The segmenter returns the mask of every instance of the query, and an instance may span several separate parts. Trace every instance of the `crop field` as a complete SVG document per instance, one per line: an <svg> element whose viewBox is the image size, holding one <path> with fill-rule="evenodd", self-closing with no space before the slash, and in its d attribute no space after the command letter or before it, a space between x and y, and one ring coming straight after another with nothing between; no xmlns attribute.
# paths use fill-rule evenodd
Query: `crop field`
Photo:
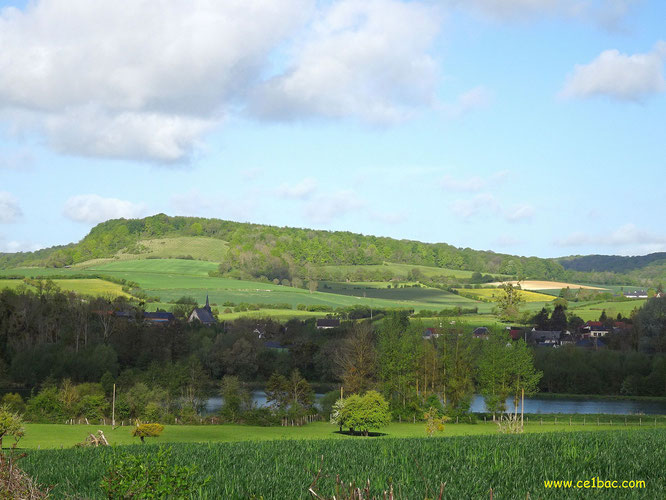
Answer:
<svg viewBox="0 0 666 500"><path fill-rule="evenodd" d="M497 301L497 298L504 292L500 289L496 288L483 288L479 289L459 289L460 292L476 296L482 299ZM520 297L526 302L549 302L555 299L553 296L549 295L526 290L519 290Z"/></svg>
<svg viewBox="0 0 666 500"><path fill-rule="evenodd" d="M491 487L495 498L555 498L588 496L610 498L665 498L666 494L663 465L666 461L666 431L662 429L507 435L416 438L399 439L388 437L370 438L344 437L333 440L293 440L258 442L183 444L170 444L172 464L197 466L197 483L210 478L206 486L193 495L200 498L250 499L311 499L308 489L321 468L316 490L327 497L333 495L336 474L347 482L362 484L369 479L372 492L379 496L391 483L402 498L416 499L430 497L445 483L443 499L488 498ZM43 485L54 485L53 497L103 498L99 482L118 453L144 455L158 451L155 445L69 449L32 451L19 464ZM645 489L569 492L545 488L544 480L589 480L593 478L604 480L645 480Z"/></svg>
<svg viewBox="0 0 666 500"><path fill-rule="evenodd" d="M473 271L457 270L427 266L393 263L386 262L381 265L353 265L323 266L328 272L339 272L345 274L351 273L357 270L372 271L382 270L391 272L397 277L406 278L412 269L418 269L424 277L429 278L435 276L447 276L459 278L468 278L472 276Z"/></svg>
<svg viewBox="0 0 666 500"><path fill-rule="evenodd" d="M569 310L580 317L584 320L597 320L604 309L608 318L616 318L619 312L626 317L630 316L632 311L636 308L641 308L647 301L647 299L636 299L636 300L616 302L610 302L584 303L578 304L574 302L569 303Z"/></svg>
<svg viewBox="0 0 666 500"><path fill-rule="evenodd" d="M130 297L130 295L123 291L121 285L99 279L54 279L53 281L57 286L63 290L70 291L83 295L102 296L109 296L113 297L120 296ZM4 280L0 279L0 289L7 288L15 289L21 284L25 285L24 281L16 279L12 280ZM28 286L29 289L35 289L31 286Z"/></svg>
<svg viewBox="0 0 666 500"><path fill-rule="evenodd" d="M581 289L599 290L603 291L607 289L601 287L569 283L551 281L529 280L520 281L521 288L524 290L544 290L548 289L557 290L568 287L572 289ZM519 282L515 281L508 281L515 286ZM491 283L491 285L500 285L503 283Z"/></svg>

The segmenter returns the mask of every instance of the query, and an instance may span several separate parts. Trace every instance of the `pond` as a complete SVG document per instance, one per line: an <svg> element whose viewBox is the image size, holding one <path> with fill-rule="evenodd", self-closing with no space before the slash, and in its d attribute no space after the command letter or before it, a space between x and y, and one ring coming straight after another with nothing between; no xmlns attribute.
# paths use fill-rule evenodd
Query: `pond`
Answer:
<svg viewBox="0 0 666 500"><path fill-rule="evenodd" d="M666 415L666 401L653 401L598 399L585 400L579 399L541 399L537 397L525 398L525 413L544 414L560 413L565 414L611 414L624 415L641 414ZM205 412L209 414L217 412L221 408L223 400L220 396L208 399ZM482 396L475 394L471 407L471 412L485 412L486 408ZM267 406L265 391L252 391L253 400L257 406L262 407ZM512 411L514 408L512 399L507 399L507 409ZM324 394L315 394L315 401L319 400Z"/></svg>

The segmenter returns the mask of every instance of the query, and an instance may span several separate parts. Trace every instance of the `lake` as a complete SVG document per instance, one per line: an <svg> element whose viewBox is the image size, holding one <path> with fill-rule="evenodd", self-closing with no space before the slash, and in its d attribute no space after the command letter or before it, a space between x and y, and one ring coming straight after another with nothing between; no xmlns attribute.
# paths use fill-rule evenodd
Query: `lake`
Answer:
<svg viewBox="0 0 666 500"><path fill-rule="evenodd" d="M607 400L599 399L589 400L567 399L541 399L537 397L525 398L525 413L544 414L560 413L565 414L609 414L626 415L639 414L666 415L666 402L623 400ZM210 414L218 411L221 407L223 401L221 397L214 397L207 401L205 412ZM486 408L483 399L480 395L475 395L472 402L471 412L485 412ZM257 406L262 407L268 406L266 400L266 395L264 391L252 391L253 400ZM512 411L514 407L511 397L507 402L507 409ZM314 399L319 400L324 394L316 394Z"/></svg>

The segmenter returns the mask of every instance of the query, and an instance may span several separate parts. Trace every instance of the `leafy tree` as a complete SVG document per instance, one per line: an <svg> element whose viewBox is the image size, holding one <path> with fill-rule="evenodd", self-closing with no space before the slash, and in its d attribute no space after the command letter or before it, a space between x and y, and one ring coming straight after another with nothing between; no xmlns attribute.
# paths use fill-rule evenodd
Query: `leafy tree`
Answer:
<svg viewBox="0 0 666 500"><path fill-rule="evenodd" d="M566 317L565 308L561 305L557 305L554 309L550 321L550 328L555 331L562 331L566 330L568 322Z"/></svg>
<svg viewBox="0 0 666 500"><path fill-rule="evenodd" d="M142 443L145 443L145 437L159 437L164 430L164 426L158 423L142 423L137 420L136 424L132 432L132 436L139 437Z"/></svg>
<svg viewBox="0 0 666 500"><path fill-rule="evenodd" d="M23 419L8 406L2 405L0 408L0 450L2 447L3 438L8 435L10 436L14 436L17 440L24 435Z"/></svg>
<svg viewBox="0 0 666 500"><path fill-rule="evenodd" d="M510 283L506 283L499 287L502 291L497 298L498 307L500 318L506 321L511 321L517 318L520 312L520 306L524 301L520 292L519 284L515 287Z"/></svg>
<svg viewBox="0 0 666 500"><path fill-rule="evenodd" d="M267 402L279 410L286 409L289 403L289 382L285 376L275 372L274 372L267 382L265 390Z"/></svg>
<svg viewBox="0 0 666 500"><path fill-rule="evenodd" d="M390 422L391 416L388 403L381 394L376 391L369 391L363 396L353 395L346 400L343 411L343 423L352 430L362 432L366 437L371 429L378 429L387 426Z"/></svg>
<svg viewBox="0 0 666 500"><path fill-rule="evenodd" d="M287 386L288 392L288 396L290 404L295 407L300 406L304 408L308 408L311 407L314 401L314 392L311 386L304 377L302 377L298 369L294 369L289 377Z"/></svg>

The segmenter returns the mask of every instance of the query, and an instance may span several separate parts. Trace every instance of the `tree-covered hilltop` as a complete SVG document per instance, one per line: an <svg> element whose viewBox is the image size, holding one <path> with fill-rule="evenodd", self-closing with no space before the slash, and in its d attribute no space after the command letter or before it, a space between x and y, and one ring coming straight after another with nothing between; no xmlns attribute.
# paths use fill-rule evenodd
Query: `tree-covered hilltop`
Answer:
<svg viewBox="0 0 666 500"><path fill-rule="evenodd" d="M228 242L230 248L229 263L236 266L259 267L266 265L342 265L381 264L385 261L452 269L546 278L560 278L564 268L552 260L533 257L522 257L456 247L443 243L429 243L357 234L349 232L316 230L274 226L192 217L170 216L159 214L141 219L115 219L99 224L79 243L35 252L12 254L0 254L0 268L14 267L28 263L32 265L61 266L73 264L96 258L110 257L122 250L131 253L141 253L140 240L180 236L207 236Z"/></svg>
<svg viewBox="0 0 666 500"><path fill-rule="evenodd" d="M0 269L29 265L34 266L61 267L94 259L111 257L120 251L137 255L147 251L141 241L162 238L203 236L228 242L229 250L220 267L220 274L235 272L247 278L290 279L309 279L317 275L312 269L327 266L379 265L385 262L469 271L493 275L501 274L519 278L544 279L615 284L658 282L666 275L666 267L661 260L647 257L626 265L578 265L581 259L595 259L601 263L602 256L549 259L519 256L456 247L443 243L428 243L344 232L273 226L194 217L170 216L159 214L142 219L113 219L97 225L78 243L26 253L0 254Z"/></svg>

